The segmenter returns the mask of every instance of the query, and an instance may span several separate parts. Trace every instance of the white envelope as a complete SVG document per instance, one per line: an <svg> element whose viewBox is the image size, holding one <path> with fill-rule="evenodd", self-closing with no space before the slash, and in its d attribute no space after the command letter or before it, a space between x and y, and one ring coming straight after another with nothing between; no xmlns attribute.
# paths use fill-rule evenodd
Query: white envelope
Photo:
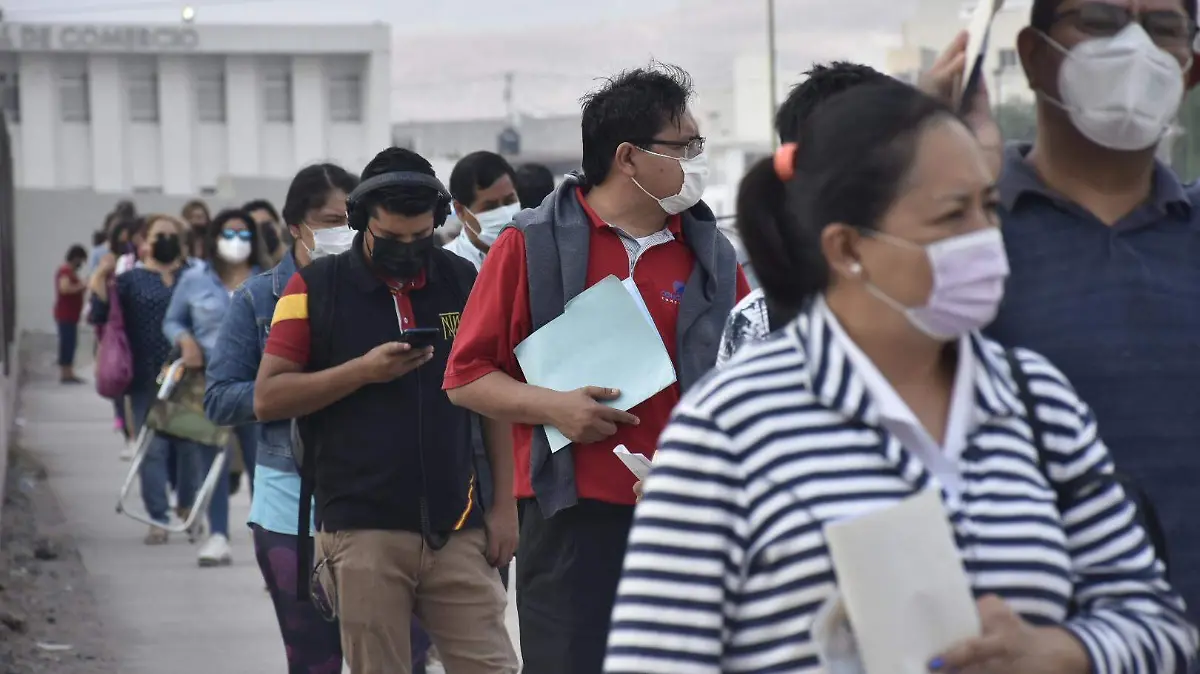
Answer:
<svg viewBox="0 0 1200 674"><path fill-rule="evenodd" d="M928 662L953 644L979 635L982 629L973 596L939 493L932 489L881 510L825 525L825 535L838 579L838 586L866 674L928 674Z"/></svg>
<svg viewBox="0 0 1200 674"><path fill-rule="evenodd" d="M650 458L642 454L630 452L624 445L618 445L612 451L634 475L640 481L644 481L648 475L652 466Z"/></svg>

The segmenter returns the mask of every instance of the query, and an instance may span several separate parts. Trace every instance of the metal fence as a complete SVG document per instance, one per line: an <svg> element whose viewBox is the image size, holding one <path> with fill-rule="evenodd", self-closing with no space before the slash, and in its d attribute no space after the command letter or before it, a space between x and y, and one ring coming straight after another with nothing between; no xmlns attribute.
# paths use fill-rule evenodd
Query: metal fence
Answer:
<svg viewBox="0 0 1200 674"><path fill-rule="evenodd" d="M7 377L12 374L10 370L15 354L12 353L16 335L15 253L16 247L14 217L14 176L8 127L0 114L0 373Z"/></svg>

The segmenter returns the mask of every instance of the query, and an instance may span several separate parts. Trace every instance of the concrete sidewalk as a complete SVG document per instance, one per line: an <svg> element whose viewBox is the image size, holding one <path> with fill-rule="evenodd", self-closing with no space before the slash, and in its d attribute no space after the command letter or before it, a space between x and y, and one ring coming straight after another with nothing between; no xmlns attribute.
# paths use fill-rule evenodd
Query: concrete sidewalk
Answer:
<svg viewBox="0 0 1200 674"><path fill-rule="evenodd" d="M234 563L230 568L198 569L195 547L179 534L166 546L148 547L141 542L147 528L115 512L116 495L130 465L118 459L123 438L112 430L112 403L99 397L91 385L63 386L57 383L52 350L41 348L26 354L26 376L20 396L18 442L47 468L50 487L59 499L67 526L77 541L121 674L209 674L215 670L230 674L266 674L286 671L286 661L272 605L255 562L249 531L244 525L250 504L245 490L232 498L231 528ZM509 623L517 651L515 603L510 594ZM80 365L80 373L90 373L90 365Z"/></svg>

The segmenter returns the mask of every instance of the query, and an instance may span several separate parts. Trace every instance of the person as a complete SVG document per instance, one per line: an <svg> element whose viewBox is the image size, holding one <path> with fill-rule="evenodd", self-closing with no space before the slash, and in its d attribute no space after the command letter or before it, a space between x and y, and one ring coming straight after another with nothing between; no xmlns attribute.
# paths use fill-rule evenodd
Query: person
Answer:
<svg viewBox="0 0 1200 674"><path fill-rule="evenodd" d="M92 324L93 310L95 295L91 289L106 285L113 274L118 276L135 267L139 259L138 252L143 242L143 233L140 223L135 219L117 221L111 225L107 241L106 253L98 259L94 268L89 276L88 308L87 313L89 324ZM136 452L130 417L131 413L127 408L128 396L121 396L113 400L114 414L114 429L122 434L125 440L120 455L121 460L131 460ZM104 324L93 324L96 334L97 349L105 328Z"/></svg>
<svg viewBox="0 0 1200 674"><path fill-rule="evenodd" d="M913 87L865 83L824 102L801 126L799 141L753 167L739 188L738 206L750 254L769 295L801 309L796 321L742 351L681 402L661 441L633 526L613 620L605 671L613 674L653 672L826 672L815 633L819 610L841 603L833 558L821 532L827 524L935 489L943 503L979 613L983 634L930 654L929 671L1046 674L1141 671L1170 674L1189 670L1200 641L1118 482L1089 408L1053 364L1030 350L1010 352L980 334L1002 303L1007 268L993 171L980 144L949 107ZM1032 429L1053 429L1042 438Z"/></svg>
<svg viewBox="0 0 1200 674"><path fill-rule="evenodd" d="M1200 576L1190 571L1200 566L1200 526L1191 476L1200 470L1200 400L1191 394L1191 382L1200 376L1200 353L1193 337L1200 328L1200 269L1188 254L1200 222L1200 191L1185 188L1171 168L1155 159L1157 145L1170 128L1183 98L1185 67L1191 62L1197 3L1163 0L1098 2L1037 0L1032 6L1029 23L1018 36L1017 49L1031 88L1037 93L1037 138L1032 144L1014 144L1004 153L1000 187L1003 228L1012 270L1003 306L988 334L1003 344L1036 349L1061 367L1092 407L1118 467L1150 496L1161 519L1176 584L1193 612L1200 603Z"/></svg>
<svg viewBox="0 0 1200 674"><path fill-rule="evenodd" d="M714 364L720 330L733 305L749 291L729 241L718 231L712 211L700 200L708 173L703 138L688 105L693 93L689 75L675 66L656 65L615 75L584 100L582 115L583 177L571 176L536 209L523 211L490 250L460 324L444 383L452 401L484 416L514 422L516 493L521 500L521 558L515 569L524 671L528 674L600 673L610 616L634 505L633 476L612 452L618 444L649 456L681 392L693 386ZM565 301L610 275L633 281L678 373L678 381L626 412L606 406L619 392L597 386L561 393L525 384L513 350L521 341L564 311ZM559 428L574 445L551 455L544 424Z"/></svg>
<svg viewBox="0 0 1200 674"><path fill-rule="evenodd" d="M802 124L820 104L839 93L853 87L870 83L900 82L868 66L842 61L836 61L828 64L817 64L805 73L805 79L793 88L777 112L775 119L776 131L782 143L796 142L795 134ZM759 340L794 317L796 312L768 301L764 289L760 286L747 295L732 311L724 327L717 357L717 367L723 366L743 345ZM742 218L737 221L738 228L747 226Z"/></svg>
<svg viewBox="0 0 1200 674"><path fill-rule="evenodd" d="M58 360L60 371L60 384L78 384L84 381L75 375L74 364L78 339L78 323L82 314L84 294L88 286L79 279L79 272L88 258L88 252L80 245L71 245L66 255L65 262L55 271L55 284L56 298L53 311L58 330L59 351Z"/></svg>
<svg viewBox="0 0 1200 674"><path fill-rule="evenodd" d="M288 251L290 242L286 242L281 234L280 218L278 213L270 201L263 199L256 199L248 202L242 206L242 210L250 214L259 229L260 239L264 252L264 261L273 267Z"/></svg>
<svg viewBox="0 0 1200 674"><path fill-rule="evenodd" d="M109 297L107 279L114 275L116 260L106 255L94 277L91 289L94 298L91 321L95 325L106 325L110 302L119 300L132 358L133 376L127 395L130 399L133 426L130 430L134 437L145 422L158 390L156 380L171 351L171 344L164 336L162 326L179 275L185 267L186 257L182 244L187 225L170 216L155 213L146 217L146 236L151 253L134 269L115 277L116 298ZM155 435L139 470L142 499L148 516L158 524L151 526L144 541L148 546L168 543L169 504L167 499L168 455L173 449L180 454L202 450L193 443ZM183 503L177 512L183 520L187 514Z"/></svg>
<svg viewBox="0 0 1200 674"><path fill-rule="evenodd" d="M540 205L547 196L554 192L555 182L553 173L544 165L536 163L527 163L520 166L516 172L516 184L519 202L525 207L532 208Z"/></svg>
<svg viewBox="0 0 1200 674"><path fill-rule="evenodd" d="M448 671L466 674L516 673L519 665L504 623L506 596L495 568L509 563L516 545L517 530L508 424L475 417L450 403L440 385L450 347L476 272L470 263L433 245L434 231L449 214L451 198L426 159L408 150L390 147L371 160L347 202L350 226L358 233L348 251L316 260L293 276L277 305L254 389L255 417L264 422L300 417L303 444L301 504L308 503L306 482L316 487L318 577L340 620L344 656L355 674L410 672L411 615L415 611L437 648ZM473 427L479 423L494 475L494 500L489 511L482 511L473 467ZM301 505L298 533L308 532L308 507ZM310 568L302 559L301 576Z"/></svg>
<svg viewBox="0 0 1200 674"><path fill-rule="evenodd" d="M211 219L211 214L205 202L199 199L194 199L187 202L181 210L181 215L184 221L189 225L186 249L190 258L203 260L206 253L204 242L205 234Z"/></svg>
<svg viewBox="0 0 1200 674"><path fill-rule="evenodd" d="M260 269L261 252L256 222L246 211L229 209L219 212L209 225L204 237L205 262L198 263L182 274L163 321L162 330L167 340L180 349L185 366L190 370L203 371L216 346L222 322L229 309L233 292ZM232 552L229 542L229 472L223 470L208 507L210 535L197 553L200 567L224 566L232 563ZM220 451L217 447L203 445L203 451L189 454L183 469L190 478L188 486L201 484ZM252 482L255 463L256 434L253 422L234 426L234 433L243 456L243 465Z"/></svg>
<svg viewBox="0 0 1200 674"><path fill-rule="evenodd" d="M477 151L467 155L457 162L450 176L449 189L454 198L453 211L463 225L459 235L444 246L445 249L469 261L478 269L482 265L484 257L503 229L510 224L522 207L517 195L515 171L503 157L493 152Z"/></svg>
<svg viewBox="0 0 1200 674"><path fill-rule="evenodd" d="M231 426L256 425L257 443L252 502L248 520L252 533L256 558L274 606L290 671L308 674L341 674L343 661L338 622L324 620L312 602L297 594L295 577L301 542L296 530L301 486L292 451L291 423L288 419L259 424L253 408L254 384L276 305L293 273L317 258L341 253L350 247L353 233L346 225L346 197L358 184L357 178L336 164L309 165L298 172L290 184L282 211L294 243L275 268L250 278L234 292L206 366L205 414L216 423ZM311 548L311 538L304 544Z"/></svg>

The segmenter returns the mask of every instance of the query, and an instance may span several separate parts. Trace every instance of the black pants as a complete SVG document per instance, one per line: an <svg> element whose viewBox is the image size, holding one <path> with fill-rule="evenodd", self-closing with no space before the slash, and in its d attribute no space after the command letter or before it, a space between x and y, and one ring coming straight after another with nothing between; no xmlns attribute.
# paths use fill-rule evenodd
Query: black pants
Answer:
<svg viewBox="0 0 1200 674"><path fill-rule="evenodd" d="M520 504L520 548L515 580L524 674L601 674L612 610L633 515L633 507L585 501L546 520L534 500L522 500Z"/></svg>
<svg viewBox="0 0 1200 674"><path fill-rule="evenodd" d="M58 355L58 365L61 367L72 367L74 364L77 346L78 332L78 324L70 322L58 322L58 340L59 344Z"/></svg>

